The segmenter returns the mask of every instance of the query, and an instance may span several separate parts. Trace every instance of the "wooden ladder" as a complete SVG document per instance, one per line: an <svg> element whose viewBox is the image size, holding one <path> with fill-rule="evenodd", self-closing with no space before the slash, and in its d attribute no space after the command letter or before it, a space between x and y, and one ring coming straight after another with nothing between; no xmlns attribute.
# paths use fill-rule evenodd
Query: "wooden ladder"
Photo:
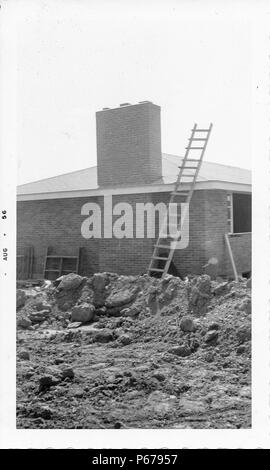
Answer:
<svg viewBox="0 0 270 470"><path fill-rule="evenodd" d="M169 204L175 203L180 207L182 203L186 203L186 209L191 201L196 182L201 166L203 158L211 132L213 124L211 123L208 129L204 129L198 128L196 123L191 131L191 135L182 163L179 167L180 170L173 190L170 196ZM167 213L162 224L158 238L154 247L153 253L149 264L147 273L150 275L156 274L163 278L167 273L169 269L177 243L181 238L181 227L183 227L185 218L187 213L187 209L184 210L180 221L177 217L177 228L176 235L164 237L164 230L167 229ZM186 183L190 184L188 191L182 191L182 185Z"/></svg>

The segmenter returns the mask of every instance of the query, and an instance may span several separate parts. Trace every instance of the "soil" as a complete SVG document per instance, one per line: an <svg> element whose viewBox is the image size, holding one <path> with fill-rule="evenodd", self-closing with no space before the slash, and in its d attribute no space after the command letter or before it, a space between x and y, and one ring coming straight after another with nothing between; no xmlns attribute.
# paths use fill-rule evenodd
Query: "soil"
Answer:
<svg viewBox="0 0 270 470"><path fill-rule="evenodd" d="M41 287L24 287L18 290L17 331L17 428L53 429L122 428L251 428L251 295L250 282L240 278L239 283L211 281L208 276L195 277L184 281L169 275L163 280L142 276L120 276L110 273L101 273L88 279L75 275L68 275L54 283L45 282ZM81 312L83 320L90 311L92 319L87 323L81 323L77 317ZM76 313L76 322L72 320L73 308Z"/></svg>

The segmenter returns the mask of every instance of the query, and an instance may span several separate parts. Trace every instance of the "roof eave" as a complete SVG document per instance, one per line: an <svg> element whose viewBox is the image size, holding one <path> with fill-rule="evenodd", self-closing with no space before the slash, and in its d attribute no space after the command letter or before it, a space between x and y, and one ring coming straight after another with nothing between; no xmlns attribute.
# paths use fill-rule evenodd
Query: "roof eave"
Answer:
<svg viewBox="0 0 270 470"><path fill-rule="evenodd" d="M115 188L100 188L84 190L60 191L43 193L21 194L17 194L17 200L20 201L36 200L57 199L89 197L109 195L134 194L165 192L171 192L174 188L174 184L169 184L149 185L137 187ZM195 190L222 190L251 193L252 188L251 184L220 181L205 181L196 183ZM188 189L189 185L187 184L183 184L183 190Z"/></svg>

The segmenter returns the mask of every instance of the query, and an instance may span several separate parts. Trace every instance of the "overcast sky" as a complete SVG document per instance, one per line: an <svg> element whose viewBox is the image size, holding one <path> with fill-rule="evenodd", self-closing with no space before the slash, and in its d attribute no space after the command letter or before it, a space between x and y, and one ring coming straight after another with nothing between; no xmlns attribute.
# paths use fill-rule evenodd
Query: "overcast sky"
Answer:
<svg viewBox="0 0 270 470"><path fill-rule="evenodd" d="M77 2L70 0L52 2L35 0L23 2L24 9L18 7L17 40L17 81L18 85L17 106L17 117L18 183L24 183L96 165L96 143L95 112L104 107L115 107L124 102L136 103L147 99L161 106L162 132L162 152L183 155L191 127L196 121L201 126L206 126L212 121L214 125L212 136L204 160L247 168L251 167L251 107L252 77L251 33L248 22L229 9L223 11L214 8L215 2L209 2L211 8L201 9L198 2L158 1L154 2L84 1Z"/></svg>

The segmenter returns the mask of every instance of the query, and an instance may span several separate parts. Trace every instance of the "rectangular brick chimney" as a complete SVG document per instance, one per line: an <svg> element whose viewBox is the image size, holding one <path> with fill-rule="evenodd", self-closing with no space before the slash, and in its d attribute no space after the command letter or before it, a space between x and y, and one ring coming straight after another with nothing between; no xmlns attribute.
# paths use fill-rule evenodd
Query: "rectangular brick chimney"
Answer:
<svg viewBox="0 0 270 470"><path fill-rule="evenodd" d="M99 186L136 185L150 184L162 178L161 139L160 112L160 107L150 102L145 101L134 105L128 103L124 103L118 108L110 109L106 108L96 113L97 135L97 159L98 181Z"/></svg>

